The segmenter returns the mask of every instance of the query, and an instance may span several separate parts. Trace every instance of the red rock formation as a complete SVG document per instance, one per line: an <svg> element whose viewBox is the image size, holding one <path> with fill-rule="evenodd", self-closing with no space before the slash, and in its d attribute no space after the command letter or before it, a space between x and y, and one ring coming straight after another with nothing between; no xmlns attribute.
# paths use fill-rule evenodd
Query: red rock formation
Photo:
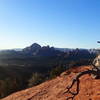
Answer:
<svg viewBox="0 0 100 100"><path fill-rule="evenodd" d="M78 72L83 71L91 68L88 66L81 66L83 67L74 68L67 71L63 73L59 76L56 78L45 82L37 86L21 91L13 94L1 100L66 100L66 97L70 95L68 94L63 92L67 91L66 90L66 88L69 84L70 86L71 81L75 76ZM80 90L79 94L75 97L75 100L100 100L100 79L94 79L90 76L92 75L85 75L80 78ZM75 85L72 90L74 90L74 89L76 85Z"/></svg>

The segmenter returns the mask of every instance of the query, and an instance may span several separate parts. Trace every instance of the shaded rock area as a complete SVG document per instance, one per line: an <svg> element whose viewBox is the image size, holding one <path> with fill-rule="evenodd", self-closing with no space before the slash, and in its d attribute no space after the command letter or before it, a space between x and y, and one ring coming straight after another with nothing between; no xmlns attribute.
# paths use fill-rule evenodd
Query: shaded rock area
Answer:
<svg viewBox="0 0 100 100"><path fill-rule="evenodd" d="M45 82L37 86L21 91L20 91L9 96L1 100L66 100L66 96L67 97L71 95L67 93L63 93L66 91L66 87L71 84L72 79L76 76L77 73L90 69L90 66L80 66L82 67L72 68L70 69L65 72L64 72L59 76L56 78ZM87 75L82 76L80 79L80 89L79 94L73 99L76 100L100 100L100 79L94 79L91 77L92 76L87 74ZM74 91L76 86L75 84L74 87L73 86L72 91Z"/></svg>

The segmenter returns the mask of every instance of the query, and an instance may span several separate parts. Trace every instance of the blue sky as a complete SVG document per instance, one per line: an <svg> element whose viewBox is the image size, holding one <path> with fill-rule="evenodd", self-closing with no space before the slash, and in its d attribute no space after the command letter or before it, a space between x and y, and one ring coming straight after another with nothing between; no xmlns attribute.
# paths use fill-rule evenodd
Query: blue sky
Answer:
<svg viewBox="0 0 100 100"><path fill-rule="evenodd" d="M100 39L100 0L0 0L0 49L1 49L22 48L32 44L32 43L36 42L40 44L41 45L48 45L57 47L70 48L99 48L100 45L95 42Z"/></svg>

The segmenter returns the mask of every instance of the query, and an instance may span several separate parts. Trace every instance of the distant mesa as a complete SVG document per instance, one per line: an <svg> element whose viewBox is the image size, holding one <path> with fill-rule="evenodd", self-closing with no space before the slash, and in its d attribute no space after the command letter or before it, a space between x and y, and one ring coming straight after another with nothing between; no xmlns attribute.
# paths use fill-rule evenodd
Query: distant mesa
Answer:
<svg viewBox="0 0 100 100"><path fill-rule="evenodd" d="M71 52L78 52L76 51L91 53L98 53L100 50L96 49L83 49L79 48L81 49L66 48L59 48L51 47L47 45L48 46L42 46L37 43L33 43L33 44L23 49L13 49L9 50L11 49L7 50L4 50L0 51L0 55L3 56L10 56L8 55L15 56L19 56L23 55L28 57L31 56L29 57L38 56L50 56L48 57L53 56L58 56L59 54L59 56L63 54L64 53L68 53L69 54Z"/></svg>
<svg viewBox="0 0 100 100"><path fill-rule="evenodd" d="M36 43L34 43L29 47L34 48L40 48L42 47L38 44Z"/></svg>
<svg viewBox="0 0 100 100"><path fill-rule="evenodd" d="M25 53L31 54L35 52L35 53L39 51L41 48L41 46L39 44L35 43L30 46L23 49L22 51Z"/></svg>
<svg viewBox="0 0 100 100"><path fill-rule="evenodd" d="M22 52L23 52L29 55L40 56L54 56L58 55L61 51L57 50L53 47L47 46L43 46L43 47L40 45L36 43L35 43L30 46L23 49Z"/></svg>

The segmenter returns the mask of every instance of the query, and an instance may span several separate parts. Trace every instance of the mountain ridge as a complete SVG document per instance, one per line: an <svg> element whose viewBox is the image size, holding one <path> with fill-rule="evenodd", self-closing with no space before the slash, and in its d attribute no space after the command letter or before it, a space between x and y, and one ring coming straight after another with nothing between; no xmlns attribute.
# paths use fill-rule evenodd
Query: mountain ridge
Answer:
<svg viewBox="0 0 100 100"><path fill-rule="evenodd" d="M47 47L52 48L54 48L56 50L63 52L69 52L77 49L82 50L87 50L92 53L98 52L100 50L98 49L92 49L78 48L60 48L51 46L51 47L49 45L45 46L41 46L41 45L37 43L35 43L31 44L31 45L24 48L19 49L21 48L9 49L5 50L7 49L0 50L0 52L5 51L5 52L8 51L28 51L26 50L32 51L32 49L35 49L35 50L39 49L46 47L49 48ZM33 51L34 51L34 50L33 50Z"/></svg>

